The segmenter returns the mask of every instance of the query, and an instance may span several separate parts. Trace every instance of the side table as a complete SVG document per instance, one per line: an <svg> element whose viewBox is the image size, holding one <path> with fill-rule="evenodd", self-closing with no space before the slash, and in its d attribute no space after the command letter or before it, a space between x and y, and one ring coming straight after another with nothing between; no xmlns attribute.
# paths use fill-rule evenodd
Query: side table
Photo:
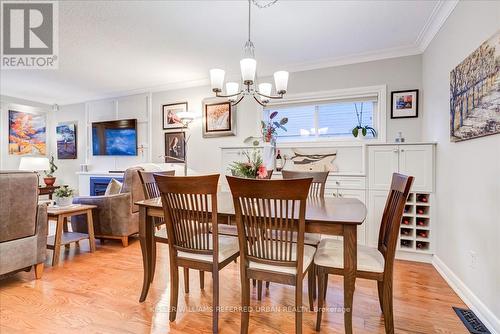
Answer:
<svg viewBox="0 0 500 334"><path fill-rule="evenodd" d="M92 210L98 206L92 205L87 205L76 204L66 207L60 207L48 206L48 219L57 221L55 236L49 236L47 240L47 249L53 249L52 265L54 266L58 264L60 255L60 249L62 245L69 245L70 243L77 242L84 239L89 239L90 248L90 252L95 252L95 242L92 215ZM67 231L67 218L77 215L86 215L87 218L88 234Z"/></svg>

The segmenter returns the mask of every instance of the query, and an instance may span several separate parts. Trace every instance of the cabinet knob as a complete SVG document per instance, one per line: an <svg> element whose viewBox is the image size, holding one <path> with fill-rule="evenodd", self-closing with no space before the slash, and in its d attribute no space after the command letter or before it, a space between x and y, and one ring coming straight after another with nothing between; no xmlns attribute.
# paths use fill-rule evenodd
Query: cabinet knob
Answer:
<svg viewBox="0 0 500 334"><path fill-rule="evenodd" d="M337 184L335 185L340 185L340 182L338 181L334 182Z"/></svg>
<svg viewBox="0 0 500 334"><path fill-rule="evenodd" d="M404 149L399 150L402 152L404 152Z"/></svg>
<svg viewBox="0 0 500 334"><path fill-rule="evenodd" d="M398 151L397 147L396 149L395 147L393 150L394 153L397 153Z"/></svg>

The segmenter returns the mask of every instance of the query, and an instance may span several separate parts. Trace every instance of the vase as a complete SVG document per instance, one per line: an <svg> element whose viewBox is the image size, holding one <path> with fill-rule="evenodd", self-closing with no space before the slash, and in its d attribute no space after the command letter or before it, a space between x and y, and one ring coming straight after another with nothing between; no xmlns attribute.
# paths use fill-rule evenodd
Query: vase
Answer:
<svg viewBox="0 0 500 334"><path fill-rule="evenodd" d="M273 146L271 142L264 142L263 145L263 151L262 153L263 163L267 170L274 170L275 157L274 150L275 152L275 147Z"/></svg>
<svg viewBox="0 0 500 334"><path fill-rule="evenodd" d="M44 179L43 179L46 186L53 186L56 180L56 178L54 177L44 177Z"/></svg>
<svg viewBox="0 0 500 334"><path fill-rule="evenodd" d="M55 204L60 207L65 207L71 205L72 205L72 200L73 200L72 196L68 197L55 197Z"/></svg>

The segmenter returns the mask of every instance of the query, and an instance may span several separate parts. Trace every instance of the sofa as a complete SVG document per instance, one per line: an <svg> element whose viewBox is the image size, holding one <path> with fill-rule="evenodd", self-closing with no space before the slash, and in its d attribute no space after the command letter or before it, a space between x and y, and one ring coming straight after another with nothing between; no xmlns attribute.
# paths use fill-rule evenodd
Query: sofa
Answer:
<svg viewBox="0 0 500 334"><path fill-rule="evenodd" d="M126 170L124 174L123 183L120 193L112 195L94 196L80 196L73 199L73 204L88 204L98 206L93 211L94 236L102 241L105 239L119 239L124 247L128 247L128 240L130 236L139 232L139 207L133 203L144 199L144 195L138 171L145 170L141 167L131 167ZM86 218L82 216L76 216L71 219L72 230L76 232L87 233L87 227Z"/></svg>
<svg viewBox="0 0 500 334"><path fill-rule="evenodd" d="M38 203L38 178L37 173L17 171L0 171L0 278L19 271L30 271L34 266L35 270L35 277L38 279L42 277L44 262L46 258L47 234L47 205Z"/></svg>

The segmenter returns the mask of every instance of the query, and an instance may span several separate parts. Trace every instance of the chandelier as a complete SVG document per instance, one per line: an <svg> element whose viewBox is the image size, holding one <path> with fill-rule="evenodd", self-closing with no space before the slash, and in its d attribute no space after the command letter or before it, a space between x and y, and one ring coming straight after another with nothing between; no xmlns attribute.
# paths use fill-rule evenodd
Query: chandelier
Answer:
<svg viewBox="0 0 500 334"><path fill-rule="evenodd" d="M210 69L210 75L211 87L216 97L227 98L231 102L233 106L242 101L245 96L252 96L260 105L264 106L272 99L281 99L286 94L289 74L287 71L278 71L274 73L275 89L275 95L272 95L272 83L263 83L257 84L256 73L257 62L255 59L255 47L251 39L251 0L248 0L248 39L244 46L244 58L240 60L240 65L242 81L243 86L241 91L239 82L227 82L225 86L225 94L223 94L223 90L225 71L221 69ZM262 8L268 7L276 2L277 0L269 2L267 5L260 5L256 0L252 0L257 7Z"/></svg>

